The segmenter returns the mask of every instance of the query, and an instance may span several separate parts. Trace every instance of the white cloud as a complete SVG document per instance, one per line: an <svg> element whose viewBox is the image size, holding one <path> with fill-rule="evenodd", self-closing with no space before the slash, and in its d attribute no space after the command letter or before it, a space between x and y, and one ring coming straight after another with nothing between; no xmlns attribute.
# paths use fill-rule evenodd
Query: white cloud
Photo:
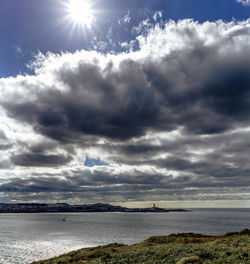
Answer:
<svg viewBox="0 0 250 264"><path fill-rule="evenodd" d="M239 3L240 3L245 6L250 6L250 0L235 0Z"/></svg>
<svg viewBox="0 0 250 264"><path fill-rule="evenodd" d="M158 11L154 13L153 17L154 21L158 21L158 19L161 20L162 18L163 13L160 11Z"/></svg>
<svg viewBox="0 0 250 264"><path fill-rule="evenodd" d="M125 15L123 19L123 22L126 23L130 23L131 19L129 12L127 12L129 13Z"/></svg>
<svg viewBox="0 0 250 264"><path fill-rule="evenodd" d="M118 24L120 25L125 24L123 25L128 24L131 22L131 18L129 10L127 13L122 19L118 20Z"/></svg>

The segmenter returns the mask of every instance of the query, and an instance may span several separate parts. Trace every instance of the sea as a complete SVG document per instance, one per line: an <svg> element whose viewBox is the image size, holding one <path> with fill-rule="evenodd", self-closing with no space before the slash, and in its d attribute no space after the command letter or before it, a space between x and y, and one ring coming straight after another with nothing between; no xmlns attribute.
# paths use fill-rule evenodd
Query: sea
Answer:
<svg viewBox="0 0 250 264"><path fill-rule="evenodd" d="M168 235L174 233L192 232L210 235L220 235L234 231L239 231L246 228L250 228L250 209L223 209L192 209L187 212L147 213L57 213L0 214L0 264L28 264L38 260L46 259L81 248L97 246L112 243L134 244L156 235Z"/></svg>

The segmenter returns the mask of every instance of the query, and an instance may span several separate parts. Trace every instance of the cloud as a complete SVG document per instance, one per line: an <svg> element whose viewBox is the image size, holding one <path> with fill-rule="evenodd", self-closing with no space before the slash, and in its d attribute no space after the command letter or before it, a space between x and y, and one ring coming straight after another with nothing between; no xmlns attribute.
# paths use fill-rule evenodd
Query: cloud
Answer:
<svg viewBox="0 0 250 264"><path fill-rule="evenodd" d="M95 201L102 199L109 199L111 196L113 200L127 200L133 198L139 200L153 199L155 198L159 199L163 198L172 200L179 196L183 198L186 196L193 199L197 196L205 200L211 198L223 199L224 197L241 199L242 195L249 199L249 188L243 183L234 184L219 182L209 181L205 178L201 179L197 183L197 178L192 176L187 176L175 177L171 174L165 175L158 173L143 172L137 169L128 169L122 173L117 174L113 169L109 168L102 169L98 168L91 171L87 169L76 169L72 171L64 171L63 175L37 174L33 174L29 179L17 178L13 178L7 182L0 185L0 193L16 193L16 195L24 197L28 193L36 193L40 195L47 194L51 197L50 193L54 193L58 195L63 196L65 200L73 194L75 199L82 198L86 198Z"/></svg>
<svg viewBox="0 0 250 264"><path fill-rule="evenodd" d="M250 101L250 20L226 22L221 21L200 23L192 20L183 20L178 22L169 21L164 24L149 25L145 24L136 39L139 49L135 52L115 54L104 54L84 50L73 53L51 54L38 54L32 64L35 74L0 79L0 113L1 119L0 150L6 152L2 167L6 171L11 165L20 169L6 182L0 183L0 191L4 193L19 192L20 197L31 197L31 193L53 192L66 199L70 199L70 192L77 193L78 199L84 199L84 194L91 200L105 199L114 201L153 199L162 197L180 199L198 197L202 199L248 197L246 188L250 171L248 154ZM84 167L85 157L89 157L94 163L104 161L104 166Z"/></svg>
<svg viewBox="0 0 250 264"><path fill-rule="evenodd" d="M2 150L6 150L12 147L12 145L6 144L0 144L0 152Z"/></svg>
<svg viewBox="0 0 250 264"><path fill-rule="evenodd" d="M219 23L207 23L200 25L195 22L186 20L178 23L171 22L163 29L157 28L149 33L146 39L140 39L141 49L135 56L144 56L138 59L132 59L131 54L127 56L118 55L107 57L101 55L84 52L59 56L49 55L43 59L41 68L37 68L37 74L47 79L52 79L53 85L43 84L40 80L33 84L32 89L26 79L22 83L20 91L26 94L29 89L35 99L31 101L20 99L13 101L2 98L2 105L11 117L30 124L39 133L47 137L61 141L69 141L84 135L90 135L122 140L144 135L147 130L166 131L175 129L179 126L183 126L192 133L201 134L211 134L226 131L246 122L249 111L249 59L247 55L249 51L249 26L246 22L238 25ZM84 58L90 56L89 61ZM146 54L152 50L152 54Z"/></svg>
<svg viewBox="0 0 250 264"><path fill-rule="evenodd" d="M75 202L79 201L92 202L108 201L111 197L113 201L122 201L135 200L139 201L156 200L183 200L188 199L192 200L227 199L249 199L249 188L240 185L232 187L227 184L224 187L222 183L218 185L214 183L205 182L198 184L194 187L187 187L192 185L192 180L186 177L176 178L170 177L166 178L155 174L145 174L144 177L141 176L137 179L138 174L118 175L121 177L116 177L116 175L110 175L96 171L91 174L83 170L79 176L62 178L53 176L47 177L37 175L27 180L16 178L0 186L0 192L4 197L8 196L17 199L28 200L32 199L37 201L41 200L48 201L56 201L61 200Z"/></svg>
<svg viewBox="0 0 250 264"><path fill-rule="evenodd" d="M250 6L250 0L235 0L239 3L240 3L245 6Z"/></svg>
<svg viewBox="0 0 250 264"><path fill-rule="evenodd" d="M67 164L71 159L70 158L70 157L61 156L53 155L45 155L30 153L26 153L18 155L12 157L12 161L14 165L22 166L27 167L55 167Z"/></svg>
<svg viewBox="0 0 250 264"><path fill-rule="evenodd" d="M129 11L124 17L123 19L123 23L128 24L126 23L130 23L131 19Z"/></svg>
<svg viewBox="0 0 250 264"><path fill-rule="evenodd" d="M158 11L154 13L153 17L154 21L162 20L163 12L162 11Z"/></svg>
<svg viewBox="0 0 250 264"><path fill-rule="evenodd" d="M6 140L6 136L3 130L0 129L0 138L1 142L2 140Z"/></svg>

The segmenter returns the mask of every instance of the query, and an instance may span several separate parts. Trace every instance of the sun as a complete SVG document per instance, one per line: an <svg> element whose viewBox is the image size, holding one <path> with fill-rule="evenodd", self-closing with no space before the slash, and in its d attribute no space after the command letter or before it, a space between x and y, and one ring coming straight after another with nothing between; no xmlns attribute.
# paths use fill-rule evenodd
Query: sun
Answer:
<svg viewBox="0 0 250 264"><path fill-rule="evenodd" d="M68 3L68 11L70 18L74 23L87 26L87 27L91 27L94 17L93 15L93 11L91 8L91 6L89 0L70 0Z"/></svg>

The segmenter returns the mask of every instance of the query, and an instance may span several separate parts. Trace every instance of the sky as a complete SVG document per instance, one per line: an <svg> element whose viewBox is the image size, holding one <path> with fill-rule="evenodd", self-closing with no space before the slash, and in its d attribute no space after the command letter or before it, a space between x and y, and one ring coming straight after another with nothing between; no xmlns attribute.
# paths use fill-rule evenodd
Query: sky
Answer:
<svg viewBox="0 0 250 264"><path fill-rule="evenodd" d="M62 0L0 0L0 203L35 202L67 202L72 204L105 202L133 207L140 207L156 205L163 207L250 207L250 1L246 0Z"/></svg>

